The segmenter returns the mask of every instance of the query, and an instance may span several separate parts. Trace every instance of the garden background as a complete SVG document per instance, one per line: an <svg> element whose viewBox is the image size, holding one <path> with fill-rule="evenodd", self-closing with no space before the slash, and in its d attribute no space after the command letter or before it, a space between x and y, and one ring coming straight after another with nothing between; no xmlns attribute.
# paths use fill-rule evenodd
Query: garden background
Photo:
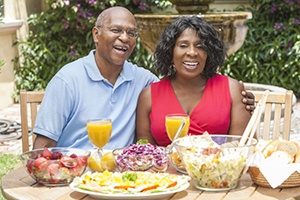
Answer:
<svg viewBox="0 0 300 200"><path fill-rule="evenodd" d="M94 25L95 20L101 10L111 6L121 5L126 7L134 13L151 13L158 10L163 10L172 4L168 1L164 0L157 1L151 0L112 0L108 1L92 0L46 0L48 9L40 13L32 14L28 20L30 31L26 42L20 41L16 43L20 49L20 57L15 58L15 79L16 89L15 96L17 101L19 89L34 90L43 90L54 74L65 64L86 55L94 46L92 39L91 30ZM300 97L300 12L300 0L251 0L251 7L238 6L235 10L242 11L251 11L253 16L247 23L249 27L248 33L245 41L242 47L234 54L229 57L224 66L220 67L220 72L236 79L246 82L268 84L282 87L293 90L296 96ZM153 66L152 57L143 47L137 37L137 47L129 60L151 70Z"/></svg>

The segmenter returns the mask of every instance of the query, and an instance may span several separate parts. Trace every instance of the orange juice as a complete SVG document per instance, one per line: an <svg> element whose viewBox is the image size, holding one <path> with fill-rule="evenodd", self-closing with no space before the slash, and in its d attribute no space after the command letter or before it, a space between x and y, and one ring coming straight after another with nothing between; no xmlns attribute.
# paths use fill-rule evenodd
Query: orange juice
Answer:
<svg viewBox="0 0 300 200"><path fill-rule="evenodd" d="M99 148L103 148L109 141L111 136L112 130L112 125L111 120L96 120L92 121L88 121L87 126L87 128L88 136L90 140L95 146Z"/></svg>
<svg viewBox="0 0 300 200"><path fill-rule="evenodd" d="M178 129L179 129L180 125L185 117L186 121L185 125L182 130L179 136L179 137L183 137L189 134L188 133L190 123L190 119L188 115L167 115L165 121L166 130L169 138L172 141L174 138Z"/></svg>

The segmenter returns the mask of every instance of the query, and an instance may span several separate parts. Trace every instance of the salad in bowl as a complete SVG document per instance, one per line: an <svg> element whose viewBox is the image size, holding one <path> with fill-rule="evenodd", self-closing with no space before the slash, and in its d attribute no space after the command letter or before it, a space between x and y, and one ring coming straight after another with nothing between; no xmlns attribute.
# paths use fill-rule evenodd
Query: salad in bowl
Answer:
<svg viewBox="0 0 300 200"><path fill-rule="evenodd" d="M174 141L174 145L182 160L185 166L185 168L192 180L196 188L209 191L223 191L232 189L236 187L245 167L247 159L253 152L256 143L257 143L256 139L253 139L251 145L238 146L238 143L242 136L222 135L200 135L198 136L191 136L180 138Z"/></svg>

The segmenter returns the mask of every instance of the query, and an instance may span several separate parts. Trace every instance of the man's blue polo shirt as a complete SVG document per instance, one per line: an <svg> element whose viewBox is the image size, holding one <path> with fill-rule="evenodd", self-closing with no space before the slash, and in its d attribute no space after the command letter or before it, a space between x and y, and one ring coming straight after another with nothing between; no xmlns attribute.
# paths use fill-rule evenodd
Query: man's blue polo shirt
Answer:
<svg viewBox="0 0 300 200"><path fill-rule="evenodd" d="M103 117L111 118L113 123L113 129L111 139L104 149L113 149L127 146L134 142L135 133L136 108L139 94L144 88L153 82L158 81L157 77L149 71L126 61L122 71L114 85L108 82L100 73L95 62L94 55L94 49L88 55L64 66L52 79L47 86L45 95L38 113L34 129L35 133L45 136L57 141L57 146L66 147L75 147L89 149L94 148L88 138L86 130L86 123L88 119L95 119Z"/></svg>

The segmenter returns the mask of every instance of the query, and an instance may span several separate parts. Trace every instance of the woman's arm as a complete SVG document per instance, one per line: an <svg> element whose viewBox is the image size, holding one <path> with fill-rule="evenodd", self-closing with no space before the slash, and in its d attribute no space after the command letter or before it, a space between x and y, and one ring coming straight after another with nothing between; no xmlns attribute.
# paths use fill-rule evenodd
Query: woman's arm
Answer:
<svg viewBox="0 0 300 200"><path fill-rule="evenodd" d="M243 99L242 92L243 91L245 90L243 85L241 84L236 80L229 77L228 76L230 91L232 100L231 115L231 121L229 130L229 134L232 135L242 135L250 119L251 115L251 113L245 109L245 104L240 100Z"/></svg>
<svg viewBox="0 0 300 200"><path fill-rule="evenodd" d="M153 137L151 131L150 124L151 124L150 120L151 104L152 104L151 99L151 92L150 87L147 87L141 92L139 97L138 102L136 114L136 137L137 141L141 139L145 140L145 139L149 140L147 141L152 144L156 144L156 142Z"/></svg>

